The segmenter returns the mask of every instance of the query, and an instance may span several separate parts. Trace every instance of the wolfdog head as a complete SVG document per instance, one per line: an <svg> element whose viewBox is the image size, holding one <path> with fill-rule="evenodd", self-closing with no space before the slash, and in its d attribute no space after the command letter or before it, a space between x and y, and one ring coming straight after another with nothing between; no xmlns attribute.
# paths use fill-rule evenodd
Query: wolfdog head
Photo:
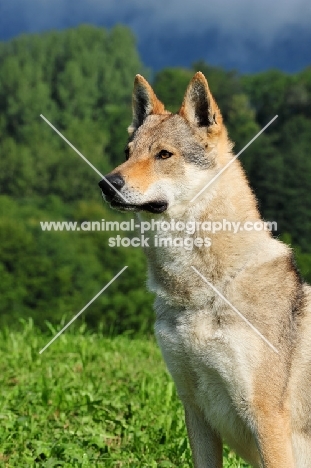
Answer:
<svg viewBox="0 0 311 468"><path fill-rule="evenodd" d="M207 81L202 73L198 72L194 76L187 88L180 110L176 115L167 111L157 97L148 82L140 74L135 77L133 96L133 121L128 129L129 138L126 150L126 161L109 173L99 184L106 200L114 207L121 210L144 211L155 213L179 209L183 210L189 205L190 201L219 171L229 161L232 145L228 139L220 111L209 89Z"/></svg>

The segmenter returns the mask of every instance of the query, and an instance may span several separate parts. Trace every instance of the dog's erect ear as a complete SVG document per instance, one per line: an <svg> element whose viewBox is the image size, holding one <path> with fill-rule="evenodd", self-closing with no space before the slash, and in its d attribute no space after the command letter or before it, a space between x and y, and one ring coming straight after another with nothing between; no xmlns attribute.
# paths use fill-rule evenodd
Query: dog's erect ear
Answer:
<svg viewBox="0 0 311 468"><path fill-rule="evenodd" d="M202 72L197 72L192 79L187 88L182 105L178 114L185 118L188 122L196 125L200 127L210 127L214 125L221 125L222 119L220 111L209 89L207 81Z"/></svg>
<svg viewBox="0 0 311 468"><path fill-rule="evenodd" d="M133 95L132 99L133 117L132 123L128 129L130 135L139 127L140 127L148 115L155 114L163 114L167 113L162 102L158 99L149 83L145 79L145 78L138 74L135 78L134 85Z"/></svg>

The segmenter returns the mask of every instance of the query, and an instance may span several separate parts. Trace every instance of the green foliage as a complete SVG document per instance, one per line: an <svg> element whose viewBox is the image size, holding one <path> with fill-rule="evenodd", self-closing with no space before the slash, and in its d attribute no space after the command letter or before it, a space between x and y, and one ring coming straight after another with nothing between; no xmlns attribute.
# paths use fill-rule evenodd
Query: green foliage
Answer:
<svg viewBox="0 0 311 468"><path fill-rule="evenodd" d="M287 118L290 114L288 104L288 91L291 80L290 76L278 70L269 70L269 71L243 77L242 80L246 91L249 96L256 111L257 120L263 127L274 115L279 114L279 121Z"/></svg>
<svg viewBox="0 0 311 468"><path fill-rule="evenodd" d="M290 232L295 245L299 245L303 251L311 253L311 246L308 233L310 229L311 213L310 189L311 171L310 161L311 133L310 106L311 101L310 68L296 75L287 75L277 70L273 70L255 75L242 77L244 88L256 113L256 120L260 126L265 125L274 115L278 114L278 119L242 157L249 172L251 183L259 199L262 213L266 219L277 220L279 233Z"/></svg>
<svg viewBox="0 0 311 468"><path fill-rule="evenodd" d="M165 104L166 108L172 112L177 112L181 106L183 99L184 94L187 87L193 75L193 74L190 70L179 68L166 68L156 74L155 79L153 85L154 90L161 101L162 100Z"/></svg>
<svg viewBox="0 0 311 468"><path fill-rule="evenodd" d="M0 192L17 197L21 194L45 196L49 193L61 196L64 201L82 198L84 193L89 192L92 198L98 196L90 189L94 185L94 175L84 163L79 164L72 150L39 117L41 113L65 134L92 163L104 172L123 160L123 151L127 138L125 128L130 124L131 110L131 94L134 75L145 71L138 57L133 36L127 28L119 26L109 31L91 26L81 26L74 29L37 35L22 36L0 46L0 130L2 137L0 152Z"/></svg>
<svg viewBox="0 0 311 468"><path fill-rule="evenodd" d="M0 293L1 323L11 324L18 323L18 317L32 317L36 324L44 328L46 319L57 323L65 316L71 318L127 264L128 268L109 288L109 292L105 293L94 302L85 314L85 320L92 327L102 326L105 330L119 333L124 331L151 332L153 327L152 295L147 293L143 279L146 277L146 262L141 250L132 248L129 256L128 249L123 247L113 249L108 246L108 238L118 233L107 231L42 231L39 221L68 220L74 222L110 220L116 219L106 207L99 203L90 205L85 202L78 202L72 206L66 207L58 197L50 196L40 203L31 200L18 203L7 196L1 196L0 201L0 240L1 244L0 259L1 276ZM119 215L119 221L124 219Z"/></svg>
<svg viewBox="0 0 311 468"><path fill-rule="evenodd" d="M1 323L17 326L19 317L31 317L44 329L46 319L58 324L62 317L72 318L125 264L130 267L110 289L91 306L86 317L89 326L98 327L100 323L107 331L121 332L125 330L150 331L153 326L152 297L145 291L146 266L143 254L137 249L129 254L127 249L121 248L114 251L108 247L108 233L84 232L42 232L39 222L47 220L68 220L73 221L115 219L114 215L99 203L101 197L97 182L100 178L78 156L40 117L41 113L49 120L104 174L124 159L123 151L127 138L126 130L131 118L131 93L135 73L146 73L137 54L134 37L126 27L118 26L109 31L91 26L82 26L60 32L23 36L0 45L0 128L2 139L0 147L0 193L7 195L0 198L0 238L1 242L0 263L0 291Z"/></svg>
<svg viewBox="0 0 311 468"><path fill-rule="evenodd" d="M183 409L173 384L166 370L158 348L153 339L130 339L122 335L114 339L104 338L99 334L86 333L84 325L66 331L40 355L39 351L43 348L56 332L50 324L52 334L44 335L29 321L18 334L6 328L1 331L0 362L0 371L2 379L2 389L0 398L1 418L0 441L0 464L4 467L36 467L49 468L59 466L68 468L135 467L192 467L190 450L185 428ZM225 446L224 453L224 468L248 467Z"/></svg>

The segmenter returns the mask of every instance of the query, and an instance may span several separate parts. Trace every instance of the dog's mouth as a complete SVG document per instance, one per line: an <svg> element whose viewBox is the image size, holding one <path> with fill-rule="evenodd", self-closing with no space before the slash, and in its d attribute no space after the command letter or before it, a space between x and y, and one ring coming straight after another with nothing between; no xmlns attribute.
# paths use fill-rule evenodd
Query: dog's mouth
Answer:
<svg viewBox="0 0 311 468"><path fill-rule="evenodd" d="M130 204L122 202L112 199L110 202L111 207L112 207L121 211L146 211L152 213L161 213L167 210L169 204L165 201L154 201L142 204Z"/></svg>
<svg viewBox="0 0 311 468"><path fill-rule="evenodd" d="M124 185L124 180L119 174L109 175L98 183L102 192L103 197L106 202L110 203L111 207L121 211L146 211L152 213L161 213L167 210L168 206L168 202L164 200L152 200L146 203L136 204L128 203L123 197L119 191Z"/></svg>

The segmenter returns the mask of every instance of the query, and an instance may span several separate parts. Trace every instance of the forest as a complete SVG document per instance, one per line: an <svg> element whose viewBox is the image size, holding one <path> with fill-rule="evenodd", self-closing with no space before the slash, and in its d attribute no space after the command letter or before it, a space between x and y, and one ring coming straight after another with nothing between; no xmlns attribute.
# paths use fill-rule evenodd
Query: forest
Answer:
<svg viewBox="0 0 311 468"><path fill-rule="evenodd" d="M274 234L293 247L301 274L306 280L311 281L311 156L311 66L295 74L287 74L276 69L250 75L242 75L233 70L225 70L199 61L190 68L166 68L155 73L144 66L138 54L135 38L129 29L121 25L108 29L85 25L76 28L33 35L24 35L0 44L0 144L0 324L18 328L21 322L32 318L37 326L46 329L47 322L57 324L71 318L127 264L127 269L89 308L80 319L93 329L99 328L108 334L152 332L154 319L152 308L153 297L146 289L146 262L142 251L138 248L122 247L112 249L108 245L109 232L49 232L41 230L40 221L129 220L103 203L98 185L100 178L40 117L42 113L103 174L124 160L124 149L127 139L127 128L131 120L131 95L135 74L141 73L151 82L158 96L172 112L178 111L187 85L195 71L201 70L205 75L223 114L235 152L239 151L277 114L277 120L239 157L258 200L263 219L277 221L278 231Z"/></svg>

